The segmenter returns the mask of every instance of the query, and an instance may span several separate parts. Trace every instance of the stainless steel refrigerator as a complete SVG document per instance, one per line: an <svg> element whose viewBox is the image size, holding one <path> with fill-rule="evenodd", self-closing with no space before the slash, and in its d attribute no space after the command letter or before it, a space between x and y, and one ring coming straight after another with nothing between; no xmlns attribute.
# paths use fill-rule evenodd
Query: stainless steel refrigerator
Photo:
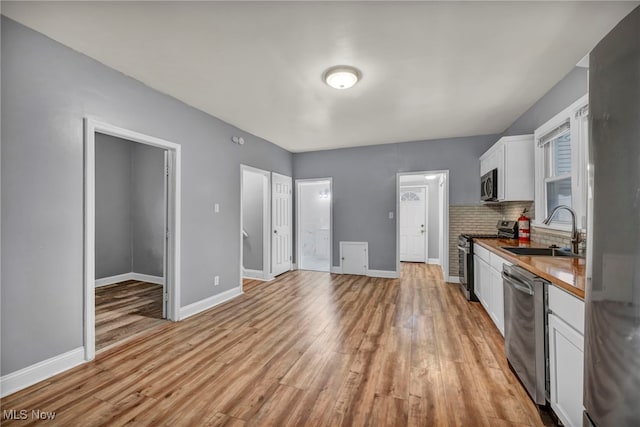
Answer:
<svg viewBox="0 0 640 427"><path fill-rule="evenodd" d="M589 74L590 153L588 202L589 210L585 340L584 425L602 427L640 426L640 6L619 23L591 52Z"/></svg>

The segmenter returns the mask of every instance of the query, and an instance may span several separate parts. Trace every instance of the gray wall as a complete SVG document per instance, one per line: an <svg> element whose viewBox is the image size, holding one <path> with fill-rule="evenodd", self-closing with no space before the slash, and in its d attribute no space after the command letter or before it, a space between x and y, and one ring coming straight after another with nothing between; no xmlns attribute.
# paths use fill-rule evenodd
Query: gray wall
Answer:
<svg viewBox="0 0 640 427"><path fill-rule="evenodd" d="M95 254L96 259L95 270L95 279L103 278L131 272L132 250L131 195L131 143L114 137L98 134L96 138L95 154L96 158L96 184L95 205L96 209L95 224L96 229Z"/></svg>
<svg viewBox="0 0 640 427"><path fill-rule="evenodd" d="M505 130L504 135L514 135L531 134L540 126L577 100L588 92L588 69L575 66L566 76L555 85L530 108Z"/></svg>
<svg viewBox="0 0 640 427"><path fill-rule="evenodd" d="M132 248L132 267L130 271L143 274L164 277L164 245L165 211L166 207L165 198L164 150L159 148L137 143L132 143L131 154L131 196Z"/></svg>
<svg viewBox="0 0 640 427"><path fill-rule="evenodd" d="M498 135L479 136L381 145L293 154L294 175L295 179L327 177L333 177L333 266L339 266L339 241L369 241L369 268L376 270L396 270L396 172L450 169L450 205L479 204L479 156L498 140ZM394 211L394 219L387 218L390 211Z"/></svg>
<svg viewBox="0 0 640 427"><path fill-rule="evenodd" d="M254 270L263 270L263 264L263 183L264 177L256 173L248 171L243 171L243 226L249 236L243 240L243 264L244 268Z"/></svg>
<svg viewBox="0 0 640 427"><path fill-rule="evenodd" d="M2 143L1 168L2 202L1 351L1 376L83 345L83 118L89 116L114 125L162 138L182 145L183 161L182 184L182 285L180 306L185 306L240 285L239 237L240 221L240 163L291 176L292 158L290 153L266 141L244 132L101 64L3 16L1 26ZM229 141L233 135L242 136L246 142L242 147ZM214 275L220 275L220 286L213 288ZM214 203L220 203L220 213L214 213Z"/></svg>

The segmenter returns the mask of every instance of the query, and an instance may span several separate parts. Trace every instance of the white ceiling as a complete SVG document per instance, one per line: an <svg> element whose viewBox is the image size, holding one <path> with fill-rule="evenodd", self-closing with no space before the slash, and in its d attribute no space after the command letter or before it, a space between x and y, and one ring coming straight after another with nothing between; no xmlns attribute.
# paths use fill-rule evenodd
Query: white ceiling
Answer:
<svg viewBox="0 0 640 427"><path fill-rule="evenodd" d="M560 80L638 2L197 2L1 2L3 14L148 85L293 152L501 132ZM320 80L324 69L337 64L356 65L364 75L360 83L350 90L340 91L328 87Z"/></svg>

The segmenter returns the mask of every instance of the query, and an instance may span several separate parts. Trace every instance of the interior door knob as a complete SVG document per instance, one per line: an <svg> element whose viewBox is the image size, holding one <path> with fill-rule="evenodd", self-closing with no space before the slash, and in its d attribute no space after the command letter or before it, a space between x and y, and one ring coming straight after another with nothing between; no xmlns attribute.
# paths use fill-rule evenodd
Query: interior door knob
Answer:
<svg viewBox="0 0 640 427"><path fill-rule="evenodd" d="M274 230L274 234L277 234L277 230Z"/></svg>

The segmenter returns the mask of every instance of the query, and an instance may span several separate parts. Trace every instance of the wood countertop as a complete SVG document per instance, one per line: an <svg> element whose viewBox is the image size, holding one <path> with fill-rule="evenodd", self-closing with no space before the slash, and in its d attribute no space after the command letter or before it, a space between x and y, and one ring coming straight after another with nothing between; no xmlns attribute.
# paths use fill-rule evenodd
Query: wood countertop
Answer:
<svg viewBox="0 0 640 427"><path fill-rule="evenodd" d="M513 263L518 265L545 279L583 300L585 296L585 258L571 258L544 256L528 256L516 255L506 251L501 247L522 247L543 248L548 246L540 244L534 242L524 243L514 239L474 239L474 244L478 244Z"/></svg>

